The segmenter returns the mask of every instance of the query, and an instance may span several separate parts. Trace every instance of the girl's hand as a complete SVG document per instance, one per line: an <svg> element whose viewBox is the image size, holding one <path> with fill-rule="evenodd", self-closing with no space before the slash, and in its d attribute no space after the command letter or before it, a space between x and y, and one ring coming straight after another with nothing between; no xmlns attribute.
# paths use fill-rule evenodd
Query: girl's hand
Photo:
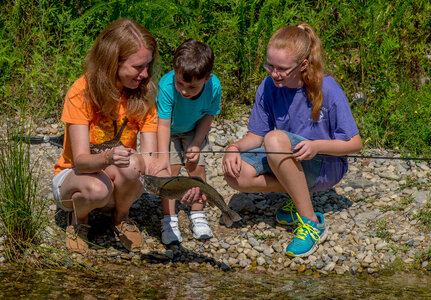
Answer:
<svg viewBox="0 0 431 300"><path fill-rule="evenodd" d="M149 175L155 175L164 170L168 173L163 175L164 176L171 176L171 168L170 164L169 155L161 156L160 154L158 158L153 160L151 168L148 170L152 173Z"/></svg>
<svg viewBox="0 0 431 300"><path fill-rule="evenodd" d="M125 168L129 166L130 164L130 154L133 150L130 148L125 147L121 145L121 146L114 147L113 149L107 151L106 155L106 159L109 165L113 165L120 168Z"/></svg>
<svg viewBox="0 0 431 300"><path fill-rule="evenodd" d="M183 204L187 205L191 205L195 203L202 203L206 202L207 198L208 197L204 194L201 194L200 192L200 188L198 187L193 187L185 192L185 193L180 201Z"/></svg>
<svg viewBox="0 0 431 300"><path fill-rule="evenodd" d="M186 156L189 161L189 162L193 163L197 163L199 159L200 153L199 154L200 149L199 147L191 145L189 148L187 148L186 152L194 152L192 153L186 153Z"/></svg>
<svg viewBox="0 0 431 300"><path fill-rule="evenodd" d="M319 152L319 150L315 141L307 140L306 141L302 141L296 145L297 146L293 149L295 153L293 155L294 158L300 161L303 160L310 160L314 158Z"/></svg>
<svg viewBox="0 0 431 300"><path fill-rule="evenodd" d="M235 178L238 178L240 174L241 168L241 164L242 162L241 157L239 153L226 153L223 158L222 167L224 174ZM229 149L236 150L234 149L236 148L232 147Z"/></svg>
<svg viewBox="0 0 431 300"><path fill-rule="evenodd" d="M160 171L160 165L159 161L156 157L152 156L148 157L143 157L144 163L144 174L146 174L154 176Z"/></svg>

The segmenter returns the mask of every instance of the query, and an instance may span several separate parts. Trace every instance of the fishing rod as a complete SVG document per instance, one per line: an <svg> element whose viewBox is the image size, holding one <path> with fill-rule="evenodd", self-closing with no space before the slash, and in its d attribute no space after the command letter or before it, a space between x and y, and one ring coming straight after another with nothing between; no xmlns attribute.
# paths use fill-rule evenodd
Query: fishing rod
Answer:
<svg viewBox="0 0 431 300"><path fill-rule="evenodd" d="M278 154L291 155L295 153L291 152L284 152L262 151L243 151L235 150L237 151L221 150L205 150L201 151L161 151L145 152L141 152L129 153L129 155L140 154L147 154L151 156L154 154L182 154L195 153L206 154L227 153L237 153L244 154L242 153L261 154ZM381 159L404 160L412 160L427 161L431 161L431 158L409 157L394 157L390 156L360 155L351 155L337 156L326 154L316 154L318 155L325 156L340 157L351 158L374 159Z"/></svg>
<svg viewBox="0 0 431 300"><path fill-rule="evenodd" d="M30 136L22 135L15 135L10 138L15 141L22 141L26 143L32 144L36 144L49 143L57 147L61 148L63 147L64 135L48 137L40 136L34 136L28 135Z"/></svg>
<svg viewBox="0 0 431 300"><path fill-rule="evenodd" d="M200 151L167 151L163 152L159 151L145 152L141 152L129 153L129 155L140 154L147 154L151 156L154 154L185 154L189 153L210 154L215 154L238 153L243 154L243 153L266 154L272 154L291 155L295 153L291 152L282 152L260 151L243 151L235 150L237 151L223 150L204 150ZM17 140L21 140L28 143L33 144L49 143L60 148L64 147L63 146L64 135L58 136L49 137L35 136L30 136L16 135L11 138ZM359 159L379 159L400 160L404 160L409 161L413 160L422 161L431 161L431 158L411 157L400 157L386 156L364 155L351 155L337 156L326 154L319 154L317 155L324 156L341 157Z"/></svg>

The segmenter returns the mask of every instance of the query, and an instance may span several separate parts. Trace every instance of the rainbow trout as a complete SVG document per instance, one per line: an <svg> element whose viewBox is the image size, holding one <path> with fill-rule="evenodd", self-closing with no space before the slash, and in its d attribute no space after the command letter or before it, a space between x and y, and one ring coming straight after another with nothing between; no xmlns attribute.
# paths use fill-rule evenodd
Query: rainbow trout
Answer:
<svg viewBox="0 0 431 300"><path fill-rule="evenodd" d="M241 220L241 217L234 211L228 207L223 198L214 188L206 183L199 177L188 177L184 176L166 177L159 177L148 175L144 175L144 187L147 192L157 195L160 197L170 199L180 199L186 191L193 187L199 187L201 192L206 194L208 201L212 204L216 205L222 212L224 224L229 228L235 222Z"/></svg>

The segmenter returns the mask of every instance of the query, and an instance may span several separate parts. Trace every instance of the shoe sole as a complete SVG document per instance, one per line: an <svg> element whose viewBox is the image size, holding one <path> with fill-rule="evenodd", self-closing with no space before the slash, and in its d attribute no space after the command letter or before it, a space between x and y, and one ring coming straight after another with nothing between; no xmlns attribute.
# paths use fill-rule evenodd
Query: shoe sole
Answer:
<svg viewBox="0 0 431 300"><path fill-rule="evenodd" d="M289 226L297 224L297 222L296 221L290 222L290 223L284 220L279 220L277 214L278 207L276 210L275 216L276 214L276 221L280 224L285 225L289 225Z"/></svg>
<svg viewBox="0 0 431 300"><path fill-rule="evenodd" d="M198 240L200 240L209 239L213 237L211 234L211 236L209 235L203 235L199 237L198 237L193 234L193 237Z"/></svg>
<svg viewBox="0 0 431 300"><path fill-rule="evenodd" d="M174 241L170 243L165 243L162 241L163 244L167 246L174 245L180 245L181 243L181 241Z"/></svg>
<svg viewBox="0 0 431 300"><path fill-rule="evenodd" d="M325 241L327 237L329 226L327 226L321 236L318 242L316 242L313 246L308 252L301 254L295 254L289 251L285 254L292 257L304 257L308 256L312 254L318 249L319 245Z"/></svg>
<svg viewBox="0 0 431 300"><path fill-rule="evenodd" d="M276 220L279 224L286 225L293 225L297 224L296 222L292 222L290 223L286 221L282 220L279 220L277 216L276 215Z"/></svg>

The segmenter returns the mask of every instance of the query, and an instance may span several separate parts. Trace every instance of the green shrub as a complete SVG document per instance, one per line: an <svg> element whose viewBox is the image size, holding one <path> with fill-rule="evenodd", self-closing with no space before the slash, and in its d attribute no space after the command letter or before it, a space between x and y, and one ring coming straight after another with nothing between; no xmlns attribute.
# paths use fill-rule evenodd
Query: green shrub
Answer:
<svg viewBox="0 0 431 300"><path fill-rule="evenodd" d="M130 1L70 0L66 1L30 0L6 0L1 3L0 48L0 108L2 112L15 113L21 104L29 100L28 112L59 117L65 94L73 81L81 75L84 58L99 32L107 25L118 18L127 17L141 23L154 34L159 44L161 59L161 75L171 69L173 52L187 37L211 44L216 56L214 71L221 81L223 89L221 117L232 118L233 107L249 108L254 100L254 95L258 85L267 74L261 66L265 56L266 44L274 31L284 25L306 22L313 26L321 38L325 49L328 69L342 86L352 103L352 107L362 136L370 146L395 147L417 154L430 154L430 133L425 124L429 123L430 87L423 84L431 72L431 17L431 3L425 0L361 1L335 1L251 0L186 0Z"/></svg>

